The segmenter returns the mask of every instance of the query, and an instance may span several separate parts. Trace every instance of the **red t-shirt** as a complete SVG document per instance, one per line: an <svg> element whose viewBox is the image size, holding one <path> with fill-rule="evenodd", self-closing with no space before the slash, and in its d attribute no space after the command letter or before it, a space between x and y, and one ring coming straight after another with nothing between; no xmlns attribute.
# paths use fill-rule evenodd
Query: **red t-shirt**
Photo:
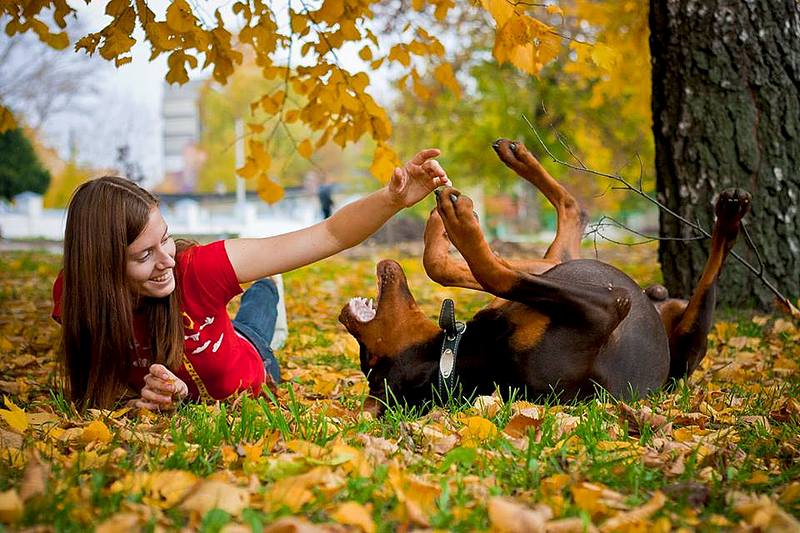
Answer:
<svg viewBox="0 0 800 533"><path fill-rule="evenodd" d="M223 400L245 389L256 395L261 392L266 376L262 360L253 345L235 331L226 309L227 302L242 292L222 240L210 244L193 246L176 256L176 281L180 284L184 325L184 351L183 366L172 371L188 385L190 399ZM144 315L134 315L135 354L133 354L133 368L127 382L138 392L144 385L144 379L152 360ZM60 322L63 278L60 273L53 286L53 318Z"/></svg>

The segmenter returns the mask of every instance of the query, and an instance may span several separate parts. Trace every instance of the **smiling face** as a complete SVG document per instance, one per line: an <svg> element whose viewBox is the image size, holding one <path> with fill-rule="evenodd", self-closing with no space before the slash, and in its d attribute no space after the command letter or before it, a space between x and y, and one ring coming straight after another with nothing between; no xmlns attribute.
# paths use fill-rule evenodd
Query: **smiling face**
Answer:
<svg viewBox="0 0 800 533"><path fill-rule="evenodd" d="M174 240L169 236L167 226L158 207L153 207L150 212L147 224L144 229L127 248L126 275L134 293L140 296L159 298L167 296L175 290L174 270L176 249Z"/></svg>
<svg viewBox="0 0 800 533"><path fill-rule="evenodd" d="M402 395L401 389L407 387L405 381L417 381L414 358L416 347L429 343L443 332L418 306L410 291L402 267L395 261L383 260L376 267L378 290L377 301L361 297L353 298L343 307L338 319L359 342L361 367L369 382L371 396L385 399L384 380L388 381L396 394ZM426 354L420 353L420 360L426 360ZM397 372L396 365L403 366L402 372ZM402 383L395 380L402 375Z"/></svg>

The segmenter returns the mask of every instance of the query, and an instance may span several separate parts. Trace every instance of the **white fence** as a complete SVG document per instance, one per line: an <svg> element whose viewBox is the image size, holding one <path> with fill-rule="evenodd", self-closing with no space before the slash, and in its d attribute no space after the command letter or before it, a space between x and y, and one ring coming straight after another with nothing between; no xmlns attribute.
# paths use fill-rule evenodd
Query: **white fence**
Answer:
<svg viewBox="0 0 800 533"><path fill-rule="evenodd" d="M302 193L287 194L284 199L273 205L268 205L256 198L238 202L233 198L196 199L192 197L178 197L162 198L162 212L172 234L181 235L229 236L234 235L244 237L270 236L300 229L321 220L320 206L316 194ZM18 240L42 239L58 241L63 239L66 220L66 209L43 209L42 196L32 193L24 193L16 197L13 204L0 203L0 238ZM354 197L336 198L337 206L352 201Z"/></svg>

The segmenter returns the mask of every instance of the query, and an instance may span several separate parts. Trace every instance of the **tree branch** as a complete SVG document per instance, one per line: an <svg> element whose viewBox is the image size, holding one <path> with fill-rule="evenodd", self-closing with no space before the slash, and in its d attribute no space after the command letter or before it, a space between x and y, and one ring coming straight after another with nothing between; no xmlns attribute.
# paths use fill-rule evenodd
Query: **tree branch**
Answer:
<svg viewBox="0 0 800 533"><path fill-rule="evenodd" d="M523 114L523 118L533 132L541 146L553 161L572 170L606 178L621 184L621 189L633 192L640 196L702 235L702 238L710 238L711 234L696 222L691 222L666 206L645 192L641 187L641 176L638 186L631 185L625 178L618 174L610 174L588 168L581 163L580 166L564 161L555 156L543 140L535 126ZM800 316L800 312L789 299L785 296L766 278L758 250L749 235L744 224L742 224L748 245L754 252L759 262L760 268L755 267L737 253L731 249L730 254L761 281L789 311L793 316ZM670 240L665 237L658 237L658 240ZM568 149L569 154L573 153Z"/></svg>

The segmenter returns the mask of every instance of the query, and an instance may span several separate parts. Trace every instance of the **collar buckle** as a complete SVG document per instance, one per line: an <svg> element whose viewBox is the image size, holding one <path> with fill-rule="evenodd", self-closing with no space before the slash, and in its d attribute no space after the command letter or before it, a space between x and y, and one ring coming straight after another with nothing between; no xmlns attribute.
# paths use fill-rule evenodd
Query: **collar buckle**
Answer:
<svg viewBox="0 0 800 533"><path fill-rule="evenodd" d="M443 302L439 317L439 326L445 331L440 355L438 381L438 389L440 400L444 401L449 391L453 391L457 380L455 368L458 349L461 338L466 330L466 324L455 320L454 301L446 298Z"/></svg>

